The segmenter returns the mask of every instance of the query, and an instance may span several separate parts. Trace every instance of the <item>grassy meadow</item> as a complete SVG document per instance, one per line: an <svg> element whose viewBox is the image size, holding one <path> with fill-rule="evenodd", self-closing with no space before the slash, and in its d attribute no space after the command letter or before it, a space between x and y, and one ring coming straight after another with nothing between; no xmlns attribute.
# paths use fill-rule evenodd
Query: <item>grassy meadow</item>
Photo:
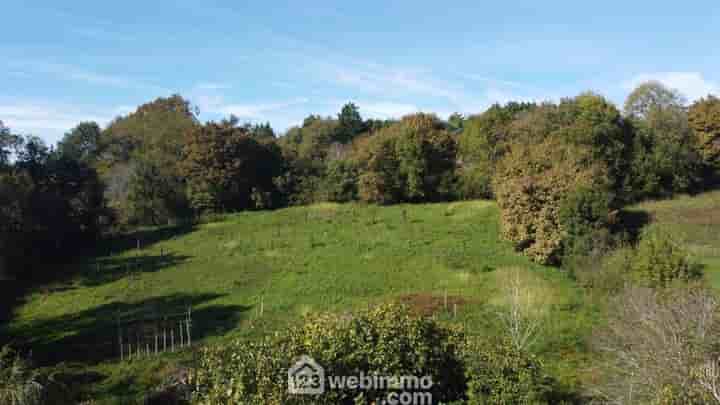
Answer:
<svg viewBox="0 0 720 405"><path fill-rule="evenodd" d="M130 404L183 365L192 365L195 351L187 349L143 359L119 362L116 343L116 317L140 317L179 312L192 305L194 346L219 343L231 339L259 339L300 321L308 313L320 311L345 312L389 301L403 302L421 315L435 317L443 322L463 324L469 334L490 335L501 333L499 315L507 305L508 284L520 281L530 294L532 306L542 309L543 325L532 350L542 358L551 373L571 391L593 378L592 353L587 343L594 327L602 324L604 298L582 290L561 269L536 265L499 238L498 207L491 201L464 202L382 207L353 204L322 204L271 211L232 214L199 225L142 229L99 245L97 253L69 266L74 275L71 279L32 290L1 334L32 349L34 361L68 376L69 380L82 386L86 395L103 403ZM651 222L668 226L677 234L704 268L707 280L720 289L720 191L640 204L628 209Z"/></svg>
<svg viewBox="0 0 720 405"><path fill-rule="evenodd" d="M577 386L588 352L583 343L597 319L598 310L561 270L532 263L499 238L498 209L491 201L381 207L350 204L323 204L265 212L249 212L219 217L217 221L190 227L171 227L141 230L103 245L97 255L74 265L79 271L71 280L38 289L29 294L5 332L16 340L32 346L35 359L87 380L88 395L107 403L126 403L173 372L177 364L192 361L192 350L119 363L116 341L116 316L142 316L180 311L192 304L194 344L211 344L234 338L257 339L300 321L305 314L316 311L344 312L388 301L401 301L423 316L434 316L443 321L464 324L468 332L483 335L498 333L498 314L507 302L505 290L511 280L519 280L532 291L533 305L545 308L546 320L533 350L543 357L552 373L570 388Z"/></svg>

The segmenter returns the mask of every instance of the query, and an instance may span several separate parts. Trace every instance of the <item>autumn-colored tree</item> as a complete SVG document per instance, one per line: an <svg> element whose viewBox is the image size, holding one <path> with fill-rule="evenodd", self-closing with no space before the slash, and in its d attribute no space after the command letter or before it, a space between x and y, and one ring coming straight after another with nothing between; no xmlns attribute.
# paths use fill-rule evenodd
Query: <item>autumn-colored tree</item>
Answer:
<svg viewBox="0 0 720 405"><path fill-rule="evenodd" d="M211 211L229 211L253 208L253 193L273 192L273 178L280 175L283 166L279 149L273 144L262 144L249 134L246 128L236 126L234 121L224 121L220 123L211 122L187 133L182 166L182 173L187 178L189 200L193 208L198 212Z"/></svg>
<svg viewBox="0 0 720 405"><path fill-rule="evenodd" d="M713 166L717 169L720 169L720 98L713 96L709 96L696 102L690 107L689 114L689 123L697 139L698 145L698 150L705 162Z"/></svg>
<svg viewBox="0 0 720 405"><path fill-rule="evenodd" d="M514 143L499 164L494 182L494 188L501 213L502 235L534 260L541 263L556 263L561 260L563 252L563 243L567 234L561 212L567 197L580 188L606 188L606 171L601 163L587 164L592 153L589 147L570 144L558 137L550 137L541 143L531 145L521 142Z"/></svg>

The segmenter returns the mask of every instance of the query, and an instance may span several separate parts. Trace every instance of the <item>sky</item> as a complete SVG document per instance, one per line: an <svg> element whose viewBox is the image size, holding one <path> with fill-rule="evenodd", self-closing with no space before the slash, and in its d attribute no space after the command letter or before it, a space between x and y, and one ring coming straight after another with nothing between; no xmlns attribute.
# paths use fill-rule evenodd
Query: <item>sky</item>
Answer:
<svg viewBox="0 0 720 405"><path fill-rule="evenodd" d="M197 106L202 120L217 120L232 114L247 122L270 122L278 132L300 123L308 114L335 115L348 100L357 103L364 118L394 118L417 111L434 112L444 119L452 112L475 115L493 103L513 100L556 101L591 89L620 104L635 85L647 80L657 80L682 92L690 101L720 90L720 4L717 0L676 2L636 0L591 2L573 1L405 1L375 0L355 1L127 0L120 2L6 0L0 8L0 118L13 132L38 135L52 145L80 121L96 120L101 126L157 97L181 94Z"/></svg>

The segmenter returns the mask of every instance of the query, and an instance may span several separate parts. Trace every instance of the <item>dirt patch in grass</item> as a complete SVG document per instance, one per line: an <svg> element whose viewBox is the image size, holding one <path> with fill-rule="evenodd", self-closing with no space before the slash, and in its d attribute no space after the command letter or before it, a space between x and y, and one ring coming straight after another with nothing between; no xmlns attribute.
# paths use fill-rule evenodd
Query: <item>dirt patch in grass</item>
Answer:
<svg viewBox="0 0 720 405"><path fill-rule="evenodd" d="M399 302L408 306L413 313L423 316L429 316L444 311L453 311L454 306L461 307L468 301L461 297L448 295L446 300L444 296L437 296L426 293L415 293L402 296L399 298Z"/></svg>

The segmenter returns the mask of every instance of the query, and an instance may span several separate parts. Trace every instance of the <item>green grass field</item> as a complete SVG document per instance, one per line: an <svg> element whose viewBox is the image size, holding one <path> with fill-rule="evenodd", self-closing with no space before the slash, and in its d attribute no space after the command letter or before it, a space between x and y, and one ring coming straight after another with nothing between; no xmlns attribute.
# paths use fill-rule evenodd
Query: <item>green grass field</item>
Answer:
<svg viewBox="0 0 720 405"><path fill-rule="evenodd" d="M323 204L272 211L234 214L194 227L170 227L142 230L102 243L97 254L57 271L72 271L72 279L33 290L2 333L33 349L33 357L44 366L65 372L75 381L82 381L84 393L102 403L130 403L176 370L178 364L192 363L192 349L144 359L119 362L116 343L116 316L148 316L180 311L192 305L194 345L216 344L232 338L257 339L283 329L315 311L344 312L388 301L401 301L423 316L433 316L443 322L463 324L469 334L487 335L500 334L498 315L506 304L506 289L511 277L519 277L546 312L541 334L532 349L543 358L549 371L571 391L592 378L592 351L586 346L593 327L602 324L603 298L582 291L560 269L535 265L499 238L498 208L490 201L381 207L352 204ZM642 203L628 210L668 227L684 240L694 257L704 265L707 281L720 289L720 191L697 196Z"/></svg>
<svg viewBox="0 0 720 405"><path fill-rule="evenodd" d="M593 355L587 343L594 327L602 324L605 298L580 289L560 269L535 265L499 238L498 207L490 201L380 207L354 204L323 204L272 211L239 213L193 227L170 227L142 230L101 243L96 254L57 271L75 274L69 280L32 290L1 334L33 350L33 358L42 365L65 373L82 385L86 395L103 403L129 404L183 364L192 363L192 349L144 359L119 362L116 343L116 317L160 315L193 307L193 346L221 343L232 338L258 339L301 321L304 315L316 311L344 312L389 301L401 301L423 316L434 316L442 322L463 324L469 334L490 335L501 333L497 314L505 307L509 280L519 276L545 314L542 330L532 350L543 359L548 370L570 391L593 379ZM692 253L705 267L707 281L720 289L720 191L696 196L640 204L627 209L640 217L666 226L683 239Z"/></svg>
<svg viewBox="0 0 720 405"><path fill-rule="evenodd" d="M543 331L533 349L545 359L550 371L570 388L577 385L588 354L583 342L598 315L592 304L559 269L535 265L499 239L498 210L493 202L477 201L470 202L382 207L358 205L323 204L273 211L236 214L192 228L165 228L140 231L102 246L98 255L73 266L80 271L72 280L33 291L16 313L6 333L32 346L35 358L50 365L64 361L63 369L89 376L88 394L107 403L123 403L143 392L173 370L175 364L190 359L189 352L162 355L152 359L118 363L115 316L157 314L178 311L192 304L194 344L211 344L234 338L257 339L301 320L303 315L315 311L341 312L389 301L402 301L424 316L434 316L444 322L464 323L469 333L485 335L498 333L497 313L504 307L504 290L510 274L519 274L548 311Z"/></svg>

